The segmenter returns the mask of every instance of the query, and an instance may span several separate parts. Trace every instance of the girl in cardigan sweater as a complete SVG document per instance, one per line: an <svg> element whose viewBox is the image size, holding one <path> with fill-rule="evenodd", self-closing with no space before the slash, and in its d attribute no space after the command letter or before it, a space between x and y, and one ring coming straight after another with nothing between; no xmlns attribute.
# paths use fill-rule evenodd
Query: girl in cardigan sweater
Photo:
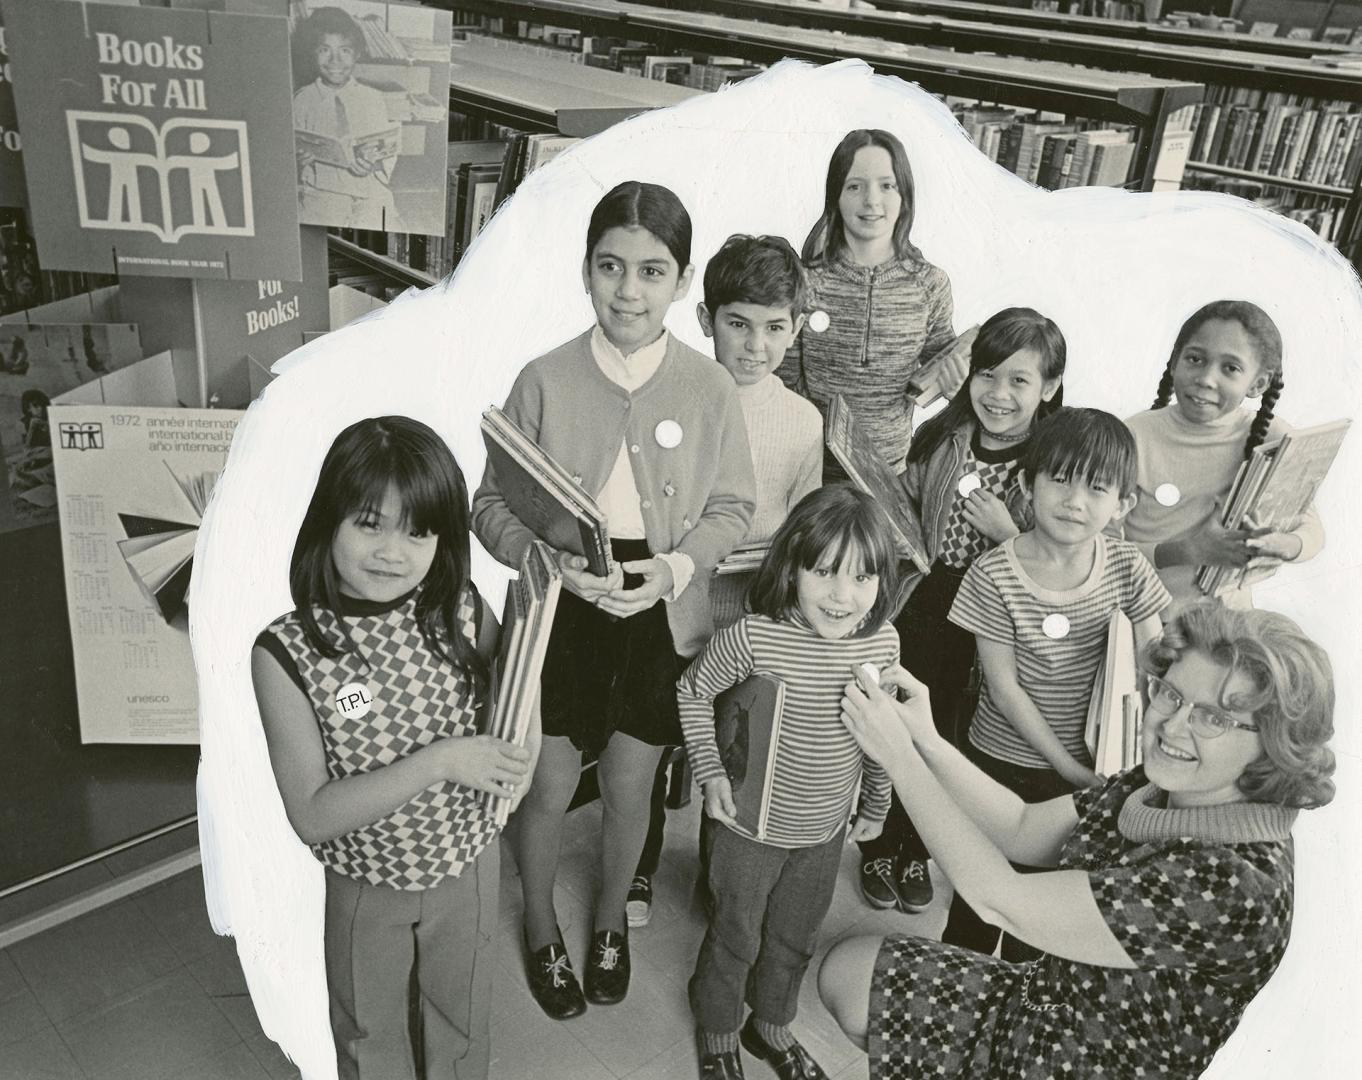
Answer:
<svg viewBox="0 0 1362 1080"><path fill-rule="evenodd" d="M1138 455L1138 502L1125 521L1125 536L1143 549L1177 603L1200 597L1194 580L1199 565L1269 566L1312 558L1323 546L1323 528L1313 508L1292 532L1274 532L1267 528L1228 531L1220 526L1220 515L1240 465L1257 445L1290 429L1272 414L1283 387L1281 336L1264 310L1246 301L1222 300L1203 306L1185 322L1177 337L1151 409L1126 421L1136 440ZM1245 587L1222 598L1232 606L1251 607L1250 593ZM1262 398L1255 413L1240 408L1245 398Z"/></svg>
<svg viewBox="0 0 1362 1080"><path fill-rule="evenodd" d="M708 583L714 565L740 541L750 524L755 501L752 464L733 381L721 367L668 335L662 318L690 284L691 219L677 197L664 187L632 181L617 185L595 208L588 227L583 279L598 320L595 327L526 366L511 389L504 412L596 498L608 520L617 568L607 579L591 575L581 554L558 551L565 586L555 618L541 680L543 740L538 776L520 811L517 854L525 900L525 931L530 989L549 1016L563 1020L584 1011L585 1002L559 933L553 899L562 820L577 785L583 752L596 753L603 807L602 864L585 985L585 999L607 1005L623 999L630 977L625 899L648 825L650 790L663 747L681 744L674 688L683 657L695 654L711 631ZM473 528L483 546L501 562L515 567L534 536L509 510L490 465L473 500ZM575 542L569 537L543 537L557 549Z"/></svg>
<svg viewBox="0 0 1362 1080"><path fill-rule="evenodd" d="M913 404L907 383L920 366L954 341L952 290L946 272L927 262L910 239L915 207L912 173L903 146L894 135L879 129L858 129L845 136L832 155L826 180L824 212L804 244L802 255L810 273L810 317L790 359L779 373L787 386L811 400L825 415L833 397L840 394L885 460L897 473L903 471L910 438ZM824 461L824 482L846 478L830 455Z"/></svg>

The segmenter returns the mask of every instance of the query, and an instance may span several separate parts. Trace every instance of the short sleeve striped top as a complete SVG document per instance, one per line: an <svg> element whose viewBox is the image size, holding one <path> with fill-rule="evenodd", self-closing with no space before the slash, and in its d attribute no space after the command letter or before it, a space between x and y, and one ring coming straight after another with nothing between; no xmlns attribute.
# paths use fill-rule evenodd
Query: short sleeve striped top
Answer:
<svg viewBox="0 0 1362 1080"><path fill-rule="evenodd" d="M1105 650L1107 624L1117 606L1135 623L1164 610L1171 598L1151 565L1132 543L1103 534L1095 538L1096 554L1089 578L1072 590L1056 591L1041 586L1026 573L1015 553L1015 537L979 558L965 576L950 613L951 621L981 638L1014 645L1018 681L1068 751L1080 761L1091 762L1084 740L1086 717L1095 676ZM985 678L969 736L973 745L995 758L1028 768L1050 768L1049 762L1023 738L993 699Z"/></svg>

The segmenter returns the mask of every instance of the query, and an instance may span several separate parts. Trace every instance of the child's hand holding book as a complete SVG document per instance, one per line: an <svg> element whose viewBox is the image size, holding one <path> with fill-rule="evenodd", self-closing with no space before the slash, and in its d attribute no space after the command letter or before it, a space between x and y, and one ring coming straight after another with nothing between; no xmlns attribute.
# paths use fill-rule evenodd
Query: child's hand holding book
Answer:
<svg viewBox="0 0 1362 1080"><path fill-rule="evenodd" d="M725 775L706 781L703 786L704 812L712 819L730 827L736 827L737 808L734 800L730 781Z"/></svg>

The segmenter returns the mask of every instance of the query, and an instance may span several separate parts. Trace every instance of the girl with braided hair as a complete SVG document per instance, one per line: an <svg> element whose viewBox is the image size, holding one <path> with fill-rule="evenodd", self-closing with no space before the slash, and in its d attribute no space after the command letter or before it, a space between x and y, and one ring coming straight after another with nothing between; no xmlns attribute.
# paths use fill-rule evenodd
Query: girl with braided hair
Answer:
<svg viewBox="0 0 1362 1080"><path fill-rule="evenodd" d="M1201 307L1182 325L1151 409L1126 420L1138 448L1138 502L1125 520L1125 536L1139 545L1156 568L1177 604L1198 597L1194 578L1199 565L1266 566L1312 558L1323 546L1323 529L1312 508L1294 531L1277 533L1266 527L1228 530L1220 525L1222 509L1240 466L1257 445L1290 429L1273 414L1283 387L1281 335L1269 315L1248 301L1220 300ZM1232 607L1252 606L1247 588L1223 597ZM1245 399L1260 399L1255 412L1242 408Z"/></svg>

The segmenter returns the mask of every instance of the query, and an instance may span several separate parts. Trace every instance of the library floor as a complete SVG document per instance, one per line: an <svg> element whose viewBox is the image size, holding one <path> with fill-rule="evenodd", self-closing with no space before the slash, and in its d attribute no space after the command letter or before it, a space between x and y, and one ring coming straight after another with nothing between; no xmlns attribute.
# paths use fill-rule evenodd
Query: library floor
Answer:
<svg viewBox="0 0 1362 1080"><path fill-rule="evenodd" d="M0 1076L5 1080L265 1080L298 1077L298 1072L259 1028L230 939L214 936L206 916L201 875L195 870L0 951ZM634 974L628 999L614 1007L593 1007L582 1017L562 1024L544 1017L526 990L518 943L521 902L512 859L504 858L497 979L492 1014L492 1080L688 1080L697 1074L686 985L705 926L692 898L699 799L670 815L651 924L631 933ZM950 887L936 875L936 901L927 912L912 916L871 910L858 895L855 848L846 848L835 902L823 929L820 951L802 992L795 1032L832 1077L842 1080L866 1077L865 1058L844 1037L819 1002L813 976L824 949L848 933L902 930L939 935ZM600 815L598 802L574 811L568 819L557 904L565 939L579 969L586 951ZM752 1080L775 1075L768 1067L745 1053L744 1067Z"/></svg>

